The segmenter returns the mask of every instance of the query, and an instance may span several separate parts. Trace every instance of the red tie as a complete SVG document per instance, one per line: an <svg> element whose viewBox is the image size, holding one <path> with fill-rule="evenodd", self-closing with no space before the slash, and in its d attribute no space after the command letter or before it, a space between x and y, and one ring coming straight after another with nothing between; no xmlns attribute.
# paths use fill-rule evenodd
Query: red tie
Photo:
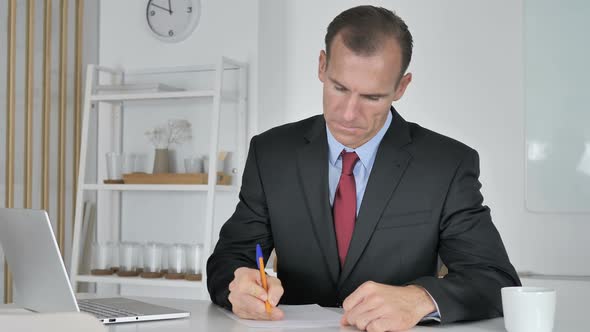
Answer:
<svg viewBox="0 0 590 332"><path fill-rule="evenodd" d="M336 191L333 206L333 213L336 237L340 262L343 267L345 260L353 233L356 216L356 188L353 170L356 163L359 159L358 155L354 152L346 152L343 150L341 154L342 158L342 173Z"/></svg>

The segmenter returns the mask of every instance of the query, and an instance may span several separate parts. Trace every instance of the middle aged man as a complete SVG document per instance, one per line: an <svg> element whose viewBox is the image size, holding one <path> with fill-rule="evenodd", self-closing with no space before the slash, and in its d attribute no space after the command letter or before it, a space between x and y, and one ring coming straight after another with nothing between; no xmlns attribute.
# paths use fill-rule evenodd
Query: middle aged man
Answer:
<svg viewBox="0 0 590 332"><path fill-rule="evenodd" d="M252 139L236 211L222 228L219 241L207 264L208 288L213 302L232 310L240 317L254 319L282 319L284 314L276 304L300 304L317 303L324 306L343 306L345 313L341 323L372 331L394 331L407 329L427 318L440 319L442 323L495 317L502 314L500 287L521 285L480 193L478 153L466 145L405 121L390 105L402 97L412 78L406 71L412 54L412 37L402 19L387 9L370 6L359 6L343 12L330 23L326 37L326 48L319 56L319 78L323 85L323 114L272 129ZM262 287L255 260L255 243L260 243L267 258L274 247L279 259L278 278L270 277L268 293ZM437 260L439 255L450 271L445 278L437 278ZM264 303L267 298L272 306L271 314L266 314Z"/></svg>

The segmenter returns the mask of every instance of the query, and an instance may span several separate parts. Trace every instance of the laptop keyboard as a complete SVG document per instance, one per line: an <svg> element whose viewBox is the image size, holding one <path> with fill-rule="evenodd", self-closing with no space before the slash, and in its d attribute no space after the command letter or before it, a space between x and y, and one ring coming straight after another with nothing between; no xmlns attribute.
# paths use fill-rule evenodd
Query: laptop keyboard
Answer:
<svg viewBox="0 0 590 332"><path fill-rule="evenodd" d="M86 300L78 300L78 305L81 311L86 312L92 314L96 316L100 319L108 318L121 317L126 317L139 316L139 313L132 312L119 308L98 303Z"/></svg>

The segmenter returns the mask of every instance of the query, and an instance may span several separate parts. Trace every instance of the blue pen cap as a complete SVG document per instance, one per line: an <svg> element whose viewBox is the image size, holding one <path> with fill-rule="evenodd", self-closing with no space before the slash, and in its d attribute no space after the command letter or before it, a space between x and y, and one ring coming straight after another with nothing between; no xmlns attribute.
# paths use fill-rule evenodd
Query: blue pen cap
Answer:
<svg viewBox="0 0 590 332"><path fill-rule="evenodd" d="M259 244L257 244L256 247L256 262L259 269L260 267L259 262L259 258L262 258L264 260L262 252L262 250Z"/></svg>

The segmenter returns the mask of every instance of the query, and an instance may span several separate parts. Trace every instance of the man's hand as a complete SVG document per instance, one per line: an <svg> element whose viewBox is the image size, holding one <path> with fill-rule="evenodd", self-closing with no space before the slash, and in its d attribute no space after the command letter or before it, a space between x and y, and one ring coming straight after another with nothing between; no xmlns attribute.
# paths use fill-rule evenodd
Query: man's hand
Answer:
<svg viewBox="0 0 590 332"><path fill-rule="evenodd" d="M368 281L361 285L343 301L344 314L341 321L342 325L351 325L356 327L361 330L366 330L370 332L377 331L403 331L411 328L417 324L422 318L436 310L436 306L428 294L423 288L413 285L402 287L392 286Z"/></svg>
<svg viewBox="0 0 590 332"><path fill-rule="evenodd" d="M258 320L279 320L283 318L284 314L280 309L276 307L284 291L280 281L278 278L267 276L268 294L262 286L260 278L260 270L242 267L235 270L233 280L229 285L230 292L228 298L232 306L232 310L239 318ZM265 301L268 299L271 306L271 314L267 313L265 307Z"/></svg>

